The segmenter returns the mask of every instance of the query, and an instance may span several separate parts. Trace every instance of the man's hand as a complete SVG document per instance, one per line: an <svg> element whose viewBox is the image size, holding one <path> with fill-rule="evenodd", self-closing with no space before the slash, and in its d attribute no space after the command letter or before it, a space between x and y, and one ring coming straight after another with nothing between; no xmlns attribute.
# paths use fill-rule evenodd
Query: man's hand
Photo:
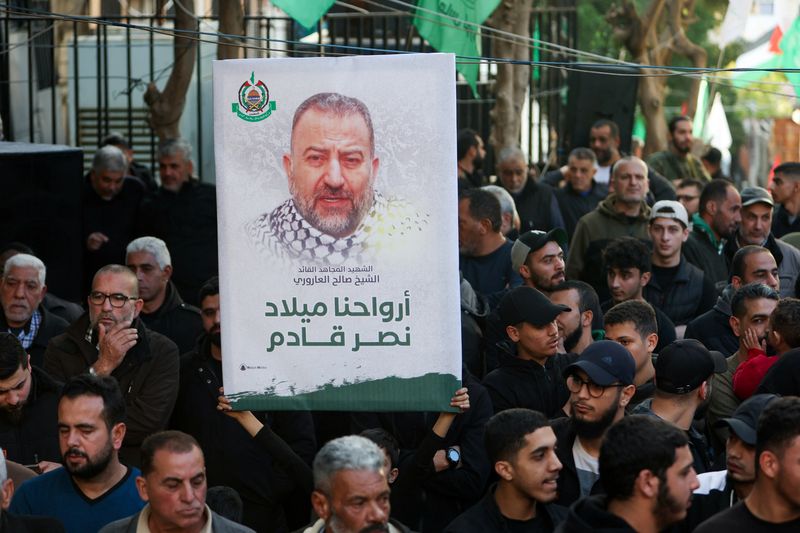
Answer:
<svg viewBox="0 0 800 533"><path fill-rule="evenodd" d="M218 398L217 410L236 420L253 438L264 426L262 422L256 418L254 414L250 411L233 411L230 401L224 394L224 388L220 386L219 391L220 395Z"/></svg>
<svg viewBox="0 0 800 533"><path fill-rule="evenodd" d="M86 243L87 249L90 251L96 251L100 249L103 245L109 241L109 238L104 234L100 232L92 232L88 237Z"/></svg>
<svg viewBox="0 0 800 533"><path fill-rule="evenodd" d="M98 324L99 346L99 353L97 362L93 365L95 372L99 375L108 375L121 364L126 354L138 341L138 333L136 329L131 327L131 321L123 321L111 327L107 332L103 324Z"/></svg>
<svg viewBox="0 0 800 533"><path fill-rule="evenodd" d="M62 465L58 463L47 461L40 461L38 464L39 473L46 473L56 469L62 467Z"/></svg>
<svg viewBox="0 0 800 533"><path fill-rule="evenodd" d="M446 449L440 449L434 454L433 461L434 468L436 473L446 470L450 469L450 464L446 457ZM455 445L451 447L456 449L460 452L461 450L459 445Z"/></svg>

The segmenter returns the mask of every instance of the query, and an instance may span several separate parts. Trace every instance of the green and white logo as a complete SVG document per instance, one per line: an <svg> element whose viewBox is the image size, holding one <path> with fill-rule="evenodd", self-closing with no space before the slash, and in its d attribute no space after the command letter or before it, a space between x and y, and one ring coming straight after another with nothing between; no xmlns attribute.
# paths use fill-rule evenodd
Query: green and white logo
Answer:
<svg viewBox="0 0 800 533"><path fill-rule="evenodd" d="M276 108L276 102L269 98L269 90L263 80L255 81L254 72L251 72L251 77L240 86L238 93L238 102L232 103L232 112L236 113L240 119L250 122L258 122L269 117Z"/></svg>

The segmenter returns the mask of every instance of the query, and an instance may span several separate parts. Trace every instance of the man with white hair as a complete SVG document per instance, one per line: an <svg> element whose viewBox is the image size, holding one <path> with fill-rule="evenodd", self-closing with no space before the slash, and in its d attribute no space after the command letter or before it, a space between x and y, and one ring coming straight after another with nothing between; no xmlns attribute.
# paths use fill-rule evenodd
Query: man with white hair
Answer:
<svg viewBox="0 0 800 533"><path fill-rule="evenodd" d="M500 230L503 235L510 239L514 240L519 236L520 220L513 198L507 190L496 185L486 185L481 188L493 194L498 199L501 209L501 217L502 221Z"/></svg>
<svg viewBox="0 0 800 533"><path fill-rule="evenodd" d="M44 352L50 339L64 332L69 325L64 319L49 312L41 303L48 289L45 283L46 268L43 262L35 256L26 254L16 254L6 261L0 286L0 303L2 310L0 317L0 331L6 331L16 336L31 357L31 363L35 366L41 366Z"/></svg>
<svg viewBox="0 0 800 533"><path fill-rule="evenodd" d="M548 231L556 227L565 228L564 223L560 209L551 187L538 183L529 177L527 159L524 153L516 146L509 146L502 149L498 154L496 167L499 182L512 196L516 205L521 221L520 233L531 230L539 230Z"/></svg>
<svg viewBox="0 0 800 533"><path fill-rule="evenodd" d="M91 169L83 191L83 237L85 257L84 264L84 287L88 287L91 281L91 276L101 267L107 264L122 262L126 244L134 237L140 204L144 196L144 187L138 180L126 177L128 162L123 152L115 146L107 145L97 150L94 156Z"/></svg>
<svg viewBox="0 0 800 533"><path fill-rule="evenodd" d="M311 496L311 503L319 519L312 525L305 529L303 533L343 533L349 531L361 531L399 533L408 532L408 528L390 518L390 490L384 465L384 454L377 444L363 437L353 435L338 438L328 442L318 453L313 463L314 490Z"/></svg>
<svg viewBox="0 0 800 533"><path fill-rule="evenodd" d="M171 280L173 271L170 254L164 241L155 237L145 236L130 242L127 247L126 265L135 273L139 284L139 296L144 303L139 316L148 328L164 335L177 344L181 354L188 352L194 348L198 337L203 331L199 309L184 302Z"/></svg>

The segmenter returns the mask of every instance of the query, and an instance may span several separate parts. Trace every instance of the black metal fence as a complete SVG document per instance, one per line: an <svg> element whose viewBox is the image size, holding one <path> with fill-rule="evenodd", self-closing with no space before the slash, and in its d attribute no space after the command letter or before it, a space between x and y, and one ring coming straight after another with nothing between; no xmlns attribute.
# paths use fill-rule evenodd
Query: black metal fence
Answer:
<svg viewBox="0 0 800 533"><path fill-rule="evenodd" d="M162 86L169 74L172 58L172 38L148 30L173 27L172 17L105 17L102 24L6 14L0 18L0 112L4 140L66 144L82 147L89 158L102 137L114 130L129 138L139 161L152 165L157 142L147 122L147 109L142 97L146 83L153 81ZM397 51L431 52L412 26L413 15L406 12L381 13L329 13L318 24L316 33L310 34L287 17L246 16L246 38L243 42L246 57L375 54ZM542 161L555 152L551 139L564 127L567 78L563 70L521 66L531 71L530 111L523 138L533 161ZM194 127L184 133L196 147L195 159L200 169L211 162L210 85L210 61L216 57L215 17L200 17L200 40L192 88L183 113ZM467 85L459 82L457 90L458 127L471 127L487 138L490 130L489 110L494 106L492 66L481 68L476 99ZM575 7L537 7L531 15L531 29L537 39L574 48L578 39ZM567 61L565 54L531 48L531 60ZM492 40L484 35L482 55L492 57Z"/></svg>

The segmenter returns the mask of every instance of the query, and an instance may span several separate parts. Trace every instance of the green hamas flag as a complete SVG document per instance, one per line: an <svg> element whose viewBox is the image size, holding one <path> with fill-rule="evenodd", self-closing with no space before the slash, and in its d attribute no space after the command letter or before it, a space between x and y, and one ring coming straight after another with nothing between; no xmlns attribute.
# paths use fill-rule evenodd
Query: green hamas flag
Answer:
<svg viewBox="0 0 800 533"><path fill-rule="evenodd" d="M435 49L442 52L450 52L462 57L474 58L481 55L479 24L483 23L496 8L500 0L419 0L414 22L420 35ZM472 89L474 96L478 96L477 91L478 65L477 60L468 59L469 63L457 63L456 68L464 77Z"/></svg>
<svg viewBox="0 0 800 533"><path fill-rule="evenodd" d="M319 20L330 8L333 4L335 0L272 0L272 3L281 9L288 15L307 29L312 29Z"/></svg>

